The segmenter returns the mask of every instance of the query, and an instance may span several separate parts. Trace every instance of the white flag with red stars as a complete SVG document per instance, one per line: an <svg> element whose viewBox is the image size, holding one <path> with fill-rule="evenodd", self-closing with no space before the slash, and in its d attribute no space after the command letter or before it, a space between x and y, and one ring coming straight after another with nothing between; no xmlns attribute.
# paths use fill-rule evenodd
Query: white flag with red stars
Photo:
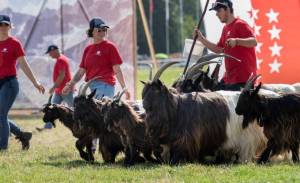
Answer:
<svg viewBox="0 0 300 183"><path fill-rule="evenodd" d="M297 21L300 17L300 1L293 0L284 2L277 0L267 3L266 1L256 0L252 0L252 10L249 12L254 23L254 28L258 42L258 44L256 48L258 72L262 74L262 82L267 83L293 83L300 82L300 63L299 56L300 44L297 43L300 38L299 29L300 25Z"/></svg>

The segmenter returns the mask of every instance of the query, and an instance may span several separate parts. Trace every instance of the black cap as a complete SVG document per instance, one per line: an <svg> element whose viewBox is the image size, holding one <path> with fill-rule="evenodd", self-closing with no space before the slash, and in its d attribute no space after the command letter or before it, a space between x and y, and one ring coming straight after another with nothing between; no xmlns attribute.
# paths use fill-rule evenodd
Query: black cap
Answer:
<svg viewBox="0 0 300 183"><path fill-rule="evenodd" d="M48 48L46 52L44 53L47 54L51 51L56 50L58 50L58 46L54 45L50 45L49 47L48 45Z"/></svg>
<svg viewBox="0 0 300 183"><path fill-rule="evenodd" d="M89 23L89 25L90 29L97 28L105 28L103 27L108 28L109 28L109 26L105 24L105 22L100 18L93 18Z"/></svg>
<svg viewBox="0 0 300 183"><path fill-rule="evenodd" d="M208 10L212 11L210 10L217 10L221 8L226 8L224 7L232 8L232 4L233 5L231 0L216 0L216 2L212 4L212 7Z"/></svg>
<svg viewBox="0 0 300 183"><path fill-rule="evenodd" d="M0 23L5 23L9 25L11 25L10 17L6 15L0 15Z"/></svg>

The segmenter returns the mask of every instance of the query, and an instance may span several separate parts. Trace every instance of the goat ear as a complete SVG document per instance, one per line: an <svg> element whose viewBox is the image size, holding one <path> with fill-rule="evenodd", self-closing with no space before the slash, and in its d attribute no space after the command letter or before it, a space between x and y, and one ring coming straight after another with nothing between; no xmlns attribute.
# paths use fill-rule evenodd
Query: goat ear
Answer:
<svg viewBox="0 0 300 183"><path fill-rule="evenodd" d="M259 91L261 87L262 83L260 82L259 84L255 89L252 94L256 94L254 95L258 94Z"/></svg>
<svg viewBox="0 0 300 183"><path fill-rule="evenodd" d="M90 99L94 97L96 93L96 89L95 89L92 91L93 92L89 94L88 97Z"/></svg>

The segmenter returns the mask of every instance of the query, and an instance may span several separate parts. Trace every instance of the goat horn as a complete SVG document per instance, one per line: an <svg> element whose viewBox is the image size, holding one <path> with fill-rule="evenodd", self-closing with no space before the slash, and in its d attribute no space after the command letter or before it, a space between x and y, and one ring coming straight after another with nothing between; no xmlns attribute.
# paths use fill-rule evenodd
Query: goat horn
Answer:
<svg viewBox="0 0 300 183"><path fill-rule="evenodd" d="M119 101L124 93L125 93L126 89L123 89L120 94L116 97L115 101Z"/></svg>
<svg viewBox="0 0 300 183"><path fill-rule="evenodd" d="M88 87L91 83L93 81L99 78L102 78L102 76L97 76L93 78L86 83L82 89L82 92L80 94L81 96L85 96L86 94L87 89Z"/></svg>
<svg viewBox="0 0 300 183"><path fill-rule="evenodd" d="M78 95L79 96L80 96L82 92L82 88L84 85L84 83L82 83L79 88Z"/></svg>
<svg viewBox="0 0 300 183"><path fill-rule="evenodd" d="M191 66L186 75L186 79L191 79L195 73L196 72L198 72L199 68L200 68L206 65L214 63L220 63L220 61L207 61L203 62L194 64L196 65Z"/></svg>
<svg viewBox="0 0 300 183"><path fill-rule="evenodd" d="M52 93L49 97L48 102L48 104L51 104L52 96L53 96Z"/></svg>
<svg viewBox="0 0 300 183"><path fill-rule="evenodd" d="M244 90L244 91L248 91L252 88L251 87L256 80L260 77L262 76L260 74L256 75L255 75L252 73L249 78L245 85Z"/></svg>
<svg viewBox="0 0 300 183"><path fill-rule="evenodd" d="M203 56L199 59L198 59L197 63L199 63L211 60L215 58L221 57L225 57L230 58L236 61L241 62L241 60L230 55L222 53L220 54L210 53L212 54L208 54L204 56Z"/></svg>
<svg viewBox="0 0 300 183"><path fill-rule="evenodd" d="M179 61L174 61L176 62L170 62L166 64L165 64L161 67L159 69L156 73L155 76L154 76L152 81L154 81L158 79L159 79L159 78L164 71L169 67L172 65L179 63Z"/></svg>

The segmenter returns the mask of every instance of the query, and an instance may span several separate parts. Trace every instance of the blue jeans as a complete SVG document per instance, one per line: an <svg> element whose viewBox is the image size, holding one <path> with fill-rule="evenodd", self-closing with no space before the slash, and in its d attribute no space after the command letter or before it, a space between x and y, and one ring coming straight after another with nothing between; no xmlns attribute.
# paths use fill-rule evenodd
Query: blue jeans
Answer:
<svg viewBox="0 0 300 183"><path fill-rule="evenodd" d="M95 98L97 99L101 99L104 95L105 96L112 98L114 96L115 88L114 86L106 83L102 81L94 80L96 81L92 81L89 87L90 87L91 92L92 91L96 90Z"/></svg>
<svg viewBox="0 0 300 183"><path fill-rule="evenodd" d="M14 135L18 136L22 133L20 129L15 123L8 119L8 113L14 102L19 91L19 86L18 82L16 78L15 78L8 81L3 84L0 90L0 149L7 149L8 147L9 132L11 131Z"/></svg>
<svg viewBox="0 0 300 183"><path fill-rule="evenodd" d="M60 103L65 102L68 106L69 107L73 107L73 100L74 100L73 96L73 92L69 92L69 94L67 95L62 95L54 93L53 94L51 101L52 104L62 104ZM49 129L53 128L52 127L52 123L51 122L47 122L44 126L44 128Z"/></svg>
<svg viewBox="0 0 300 183"><path fill-rule="evenodd" d="M96 81L92 81L89 87L90 87L91 92L92 91L96 90L95 98L97 99L101 99L104 96L112 98L114 96L115 88L114 86L101 81L95 80ZM97 147L98 142L98 138L94 138L96 139L93 139L93 144L92 148L94 152L95 151Z"/></svg>

